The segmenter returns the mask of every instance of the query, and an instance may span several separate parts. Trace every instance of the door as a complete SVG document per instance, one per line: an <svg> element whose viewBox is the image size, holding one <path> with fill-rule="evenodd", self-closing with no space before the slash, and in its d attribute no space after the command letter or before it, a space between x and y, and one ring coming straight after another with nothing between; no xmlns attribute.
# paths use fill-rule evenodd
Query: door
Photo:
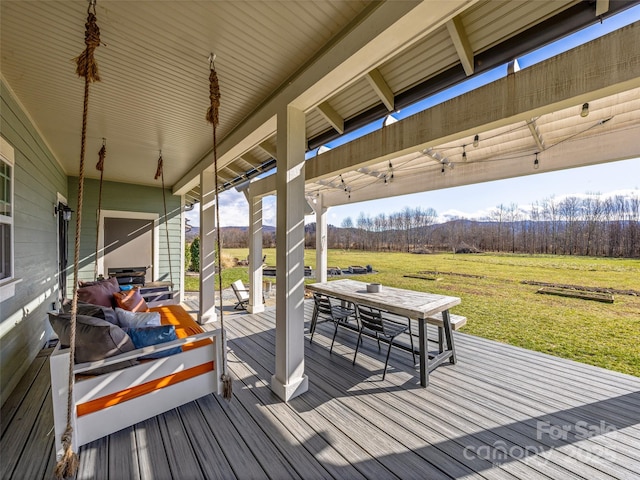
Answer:
<svg viewBox="0 0 640 480"><path fill-rule="evenodd" d="M55 210L57 215L58 247L58 302L62 303L67 295L67 271L69 258L68 251L68 229L72 211L65 203L59 201Z"/></svg>
<svg viewBox="0 0 640 480"><path fill-rule="evenodd" d="M146 273L147 282L153 279L153 269L154 221L151 219L104 217L104 269L103 273L106 277L110 268L149 267Z"/></svg>

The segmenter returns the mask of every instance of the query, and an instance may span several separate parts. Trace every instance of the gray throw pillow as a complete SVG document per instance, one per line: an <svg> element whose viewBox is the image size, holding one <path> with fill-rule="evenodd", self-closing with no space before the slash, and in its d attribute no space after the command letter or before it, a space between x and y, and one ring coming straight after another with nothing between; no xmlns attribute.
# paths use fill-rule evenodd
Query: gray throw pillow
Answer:
<svg viewBox="0 0 640 480"><path fill-rule="evenodd" d="M77 310L77 314L80 315L88 316L102 319L119 326L117 316L114 308L98 305L78 301ZM63 307L64 313L70 313L72 305L70 301L62 305Z"/></svg>
<svg viewBox="0 0 640 480"><path fill-rule="evenodd" d="M75 363L92 362L130 351L135 350L135 346L128 335L119 327L105 320L84 315L77 315L76 322L76 338ZM71 324L70 319L71 315L65 313L59 314L49 313L49 320L53 329L57 334L62 347L69 347L70 343ZM138 364L136 360L119 363L115 365L93 370L89 373L98 374L105 373Z"/></svg>

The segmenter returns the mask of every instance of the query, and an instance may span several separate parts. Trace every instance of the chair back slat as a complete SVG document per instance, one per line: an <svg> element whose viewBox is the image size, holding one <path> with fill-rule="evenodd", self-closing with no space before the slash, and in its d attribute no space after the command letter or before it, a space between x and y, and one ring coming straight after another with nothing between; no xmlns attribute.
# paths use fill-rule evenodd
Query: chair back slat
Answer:
<svg viewBox="0 0 640 480"><path fill-rule="evenodd" d="M379 310L366 306L358 305L357 307L358 313L358 317L363 326L371 330L379 332L384 332L384 327L381 314Z"/></svg>
<svg viewBox="0 0 640 480"><path fill-rule="evenodd" d="M320 294L314 293L314 299L315 305L319 313L327 315L332 315L332 306L329 298L326 296Z"/></svg>

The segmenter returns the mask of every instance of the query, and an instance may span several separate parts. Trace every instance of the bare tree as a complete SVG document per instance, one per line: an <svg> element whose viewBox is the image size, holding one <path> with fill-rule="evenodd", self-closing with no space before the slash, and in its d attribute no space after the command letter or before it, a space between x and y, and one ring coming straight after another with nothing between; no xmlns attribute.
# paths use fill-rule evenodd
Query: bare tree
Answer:
<svg viewBox="0 0 640 480"><path fill-rule="evenodd" d="M341 224L341 228L344 229L344 248L348 250L350 249L351 245L353 229L353 222L350 216L343 219Z"/></svg>

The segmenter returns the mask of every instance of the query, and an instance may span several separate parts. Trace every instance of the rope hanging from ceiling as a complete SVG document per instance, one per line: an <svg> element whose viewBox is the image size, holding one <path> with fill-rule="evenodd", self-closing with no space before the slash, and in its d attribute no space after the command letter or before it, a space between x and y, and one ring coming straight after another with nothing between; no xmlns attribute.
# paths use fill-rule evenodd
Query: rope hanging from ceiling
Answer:
<svg viewBox="0 0 640 480"><path fill-rule="evenodd" d="M219 207L219 192L217 146L216 130L219 121L220 91L217 74L214 63L216 57L212 52L209 58L210 68L209 83L210 81L210 106L207 111L206 118L207 122L212 123L213 141L214 171L216 239L216 261L218 268L218 277L219 307L221 324L222 340L222 348L226 350L226 334L224 326L224 312L222 302L222 288L221 235ZM229 401L232 397L232 381L231 377L227 372L227 366L226 351L222 352L222 370L221 379L223 387L223 398Z"/></svg>
<svg viewBox="0 0 640 480"><path fill-rule="evenodd" d="M100 173L98 204L96 218L96 242L94 270L94 279L97 279L98 275L98 267L99 245L100 222L103 186L103 182L104 164L106 156L106 139L103 138L103 143L98 155L99 157L98 163L96 164L96 168Z"/></svg>
<svg viewBox="0 0 640 480"><path fill-rule="evenodd" d="M87 20L85 26L85 49L76 59L76 73L85 79L82 123L81 144L78 183L78 193L75 237L73 273L74 277L70 325L70 353L68 394L67 403L67 422L65 430L62 436L63 453L55 468L55 476L59 479L75 476L78 466L78 456L72 449L73 429L71 423L73 403L73 399L75 346L78 297L77 293L80 250L80 243L83 197L84 181L84 161L85 157L89 94L89 87L91 83L99 81L98 67L94 57L94 52L100 44L100 32L97 22L95 6L95 0L90 0L87 12Z"/></svg>
<svg viewBox="0 0 640 480"><path fill-rule="evenodd" d="M154 181L161 177L164 212L164 219L166 238L166 242L168 255L169 267L169 278L172 291L173 289L173 278L172 269L171 254L169 234L169 230L167 209L166 196L164 176L162 152L160 152L158 160L157 169L154 177Z"/></svg>

